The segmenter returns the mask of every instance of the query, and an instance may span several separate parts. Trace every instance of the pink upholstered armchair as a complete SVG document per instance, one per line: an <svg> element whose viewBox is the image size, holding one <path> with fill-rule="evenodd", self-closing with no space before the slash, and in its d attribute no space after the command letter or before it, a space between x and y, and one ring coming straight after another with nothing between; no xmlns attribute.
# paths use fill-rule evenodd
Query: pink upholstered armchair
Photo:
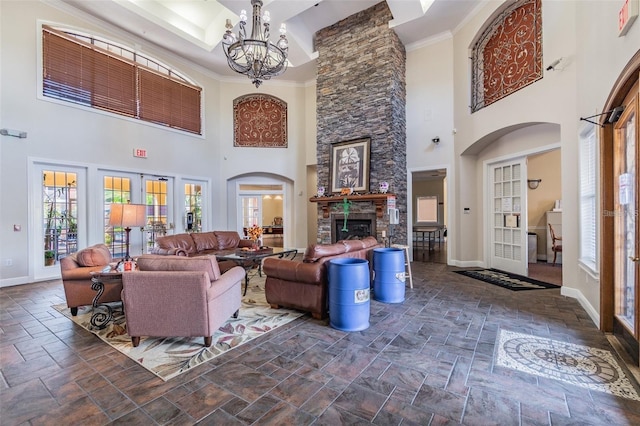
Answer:
<svg viewBox="0 0 640 426"><path fill-rule="evenodd" d="M139 346L140 336L169 337L204 337L204 345L208 347L212 341L212 335L232 314L235 318L241 305L241 283L246 272L240 267L233 267L221 275L215 256L204 256L192 258L180 256L144 255L137 259L139 271L123 273L123 283L122 297L128 333L134 347Z"/></svg>

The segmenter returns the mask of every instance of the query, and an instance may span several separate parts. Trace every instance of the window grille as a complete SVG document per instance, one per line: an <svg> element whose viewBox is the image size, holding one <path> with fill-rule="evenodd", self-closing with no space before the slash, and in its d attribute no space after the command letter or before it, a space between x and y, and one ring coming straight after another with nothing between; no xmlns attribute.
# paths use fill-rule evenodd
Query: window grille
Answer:
<svg viewBox="0 0 640 426"><path fill-rule="evenodd" d="M161 64L119 46L78 34L67 33L45 26L43 30L43 95L49 97L106 111L202 135L201 126L201 89Z"/></svg>
<svg viewBox="0 0 640 426"><path fill-rule="evenodd" d="M519 0L512 3L493 20L485 28L472 48L472 68L471 113L475 112L497 101L542 78L542 31L541 0Z"/></svg>

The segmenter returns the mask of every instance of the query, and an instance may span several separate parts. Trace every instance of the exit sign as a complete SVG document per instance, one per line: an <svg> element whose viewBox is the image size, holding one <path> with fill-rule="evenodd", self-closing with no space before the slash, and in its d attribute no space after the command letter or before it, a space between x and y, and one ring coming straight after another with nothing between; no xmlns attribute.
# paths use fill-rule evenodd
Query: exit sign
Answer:
<svg viewBox="0 0 640 426"><path fill-rule="evenodd" d="M147 158L147 153L146 149L134 149L134 157L145 158Z"/></svg>
<svg viewBox="0 0 640 426"><path fill-rule="evenodd" d="M618 28L619 30L619 37L624 36L632 26L638 15L639 10L638 5L640 0L625 0L623 5L619 12Z"/></svg>

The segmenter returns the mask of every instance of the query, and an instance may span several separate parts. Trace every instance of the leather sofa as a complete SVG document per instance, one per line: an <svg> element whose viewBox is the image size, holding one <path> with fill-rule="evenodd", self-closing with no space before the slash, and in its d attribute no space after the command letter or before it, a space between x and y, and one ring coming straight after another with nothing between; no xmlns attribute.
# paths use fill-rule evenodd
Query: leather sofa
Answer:
<svg viewBox="0 0 640 426"><path fill-rule="evenodd" d="M204 345L208 347L212 342L212 334L232 316L236 317L241 304L241 284L246 273L242 267L236 266L221 274L216 258L212 256L189 257L169 255L142 255L137 260L138 271L122 273L122 300L126 315L127 331L134 347L138 346L141 336L168 337L204 337Z"/></svg>
<svg viewBox="0 0 640 426"><path fill-rule="evenodd" d="M96 244L73 253L60 259L61 276L63 284L67 305L70 309L73 316L77 315L79 306L91 305L97 293L92 288L91 273L101 271L112 262L112 257L108 247L104 244ZM104 303L120 301L120 295L122 288L121 282L105 282L104 291L99 302Z"/></svg>
<svg viewBox="0 0 640 426"><path fill-rule="evenodd" d="M211 232L193 233L186 233L162 236L157 238L154 246L149 253L159 255L174 255L192 257L223 254L233 252L236 248L251 247L253 241L246 239L241 239L239 235L236 231L209 231ZM223 272L236 265L230 261L225 262L220 262L219 267Z"/></svg>
<svg viewBox="0 0 640 426"><path fill-rule="evenodd" d="M167 255L175 255L191 257L214 254L215 255L224 252L228 252L240 247L251 247L252 241L247 239L241 239L239 235L236 231L209 231L211 232L193 233L186 233L162 236L157 238L154 247L150 250L150 254Z"/></svg>
<svg viewBox="0 0 640 426"><path fill-rule="evenodd" d="M314 318L321 319L327 317L328 307L328 265L330 260L343 257L350 258L356 258L368 260L371 268L372 250L384 246L371 236L360 240L345 240L332 244L313 244L306 249L302 261L282 259L271 257L264 259L262 268L266 276L265 287L266 298L271 307L276 308L282 307L295 309L311 313Z"/></svg>

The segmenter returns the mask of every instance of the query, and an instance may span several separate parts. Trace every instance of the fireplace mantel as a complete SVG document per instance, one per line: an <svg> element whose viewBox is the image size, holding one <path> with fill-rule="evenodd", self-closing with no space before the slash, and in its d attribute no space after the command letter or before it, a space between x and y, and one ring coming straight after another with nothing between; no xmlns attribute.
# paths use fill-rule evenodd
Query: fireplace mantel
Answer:
<svg viewBox="0 0 640 426"><path fill-rule="evenodd" d="M345 198L352 202L359 202L370 201L374 203L376 208L376 214L377 218L382 218L385 212L384 211L385 204L388 198L395 198L395 194L367 194L365 195L353 195L343 196L339 195L319 197L312 197L308 200L311 202L317 202L321 206L323 214L323 218L329 218L330 212L330 205L343 202Z"/></svg>

